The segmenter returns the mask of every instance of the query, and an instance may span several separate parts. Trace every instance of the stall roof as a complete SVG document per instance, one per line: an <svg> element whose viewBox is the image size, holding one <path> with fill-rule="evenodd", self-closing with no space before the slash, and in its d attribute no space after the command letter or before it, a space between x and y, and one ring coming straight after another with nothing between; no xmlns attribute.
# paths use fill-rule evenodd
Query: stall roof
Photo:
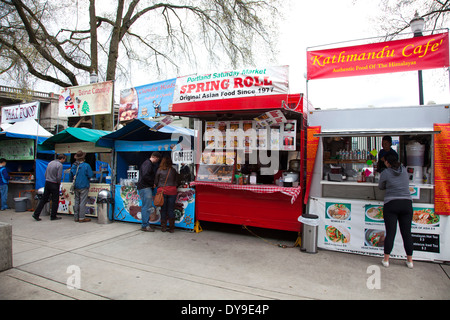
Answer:
<svg viewBox="0 0 450 320"><path fill-rule="evenodd" d="M38 143L41 143L50 137L52 137L52 134L46 130L41 126L33 119L25 121L17 122L10 126L0 133L0 139L16 138L25 139L36 139L37 136Z"/></svg>
<svg viewBox="0 0 450 320"><path fill-rule="evenodd" d="M304 99L303 94L290 94L278 105L273 103L271 108L267 106L255 108L252 104L250 99L246 99L247 101L246 105L252 105L252 107L248 108L244 105L236 104L238 105L233 104L233 100L228 101L229 105L228 109L219 110L212 108L203 108L201 111L196 108L197 103L189 103L193 107L182 111L172 111L162 112L162 114L177 116L197 118L201 118L205 120L216 120L221 117L227 120L235 120L243 118L241 117L246 117L250 118L259 116L266 112L274 110L281 110L285 113L295 117L306 116L304 112L304 103L308 102Z"/></svg>
<svg viewBox="0 0 450 320"><path fill-rule="evenodd" d="M387 135L391 136L414 135L433 134L437 134L441 131L428 130L424 129L424 130L397 131L394 130L390 131L362 131L358 130L352 131L330 131L314 134L315 137L355 137L376 136L385 136Z"/></svg>
<svg viewBox="0 0 450 320"><path fill-rule="evenodd" d="M176 134L190 136L195 136L195 130L185 128L168 125L156 131L149 130L159 123L148 120L136 119L120 129L102 137L97 141L96 145L100 147L107 147L112 148L114 144L114 140L139 141L162 140L170 138L172 134Z"/></svg>
<svg viewBox="0 0 450 320"><path fill-rule="evenodd" d="M76 128L70 127L43 142L40 147L47 150L54 149L56 143L62 143L88 142L91 142L95 143L102 137L112 132L108 131L99 130L84 128Z"/></svg>

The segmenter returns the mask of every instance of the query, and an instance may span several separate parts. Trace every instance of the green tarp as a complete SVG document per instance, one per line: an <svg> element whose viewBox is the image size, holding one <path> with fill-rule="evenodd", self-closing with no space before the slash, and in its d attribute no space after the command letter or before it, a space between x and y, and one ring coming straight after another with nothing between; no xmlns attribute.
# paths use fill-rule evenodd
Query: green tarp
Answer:
<svg viewBox="0 0 450 320"><path fill-rule="evenodd" d="M108 131L98 130L93 129L83 128L76 128L70 127L46 140L38 146L38 150L54 150L55 144L62 143L90 142L94 143L102 137L112 132Z"/></svg>

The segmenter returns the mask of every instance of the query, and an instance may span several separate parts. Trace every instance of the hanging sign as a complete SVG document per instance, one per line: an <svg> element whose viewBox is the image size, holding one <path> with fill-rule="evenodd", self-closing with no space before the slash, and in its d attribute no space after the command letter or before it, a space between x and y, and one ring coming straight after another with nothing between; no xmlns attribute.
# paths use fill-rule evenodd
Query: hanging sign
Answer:
<svg viewBox="0 0 450 320"><path fill-rule="evenodd" d="M450 160L450 152L448 147L450 143L450 124L434 124L434 131L440 131L440 133L435 135L434 160L435 197L434 196L436 214L443 215L450 215L450 168L448 164Z"/></svg>
<svg viewBox="0 0 450 320"><path fill-rule="evenodd" d="M112 106L113 86L113 81L107 81L109 82L97 83L75 87L63 88L59 98L59 116L73 117L98 115L101 114L110 114Z"/></svg>
<svg viewBox="0 0 450 320"><path fill-rule="evenodd" d="M449 67L449 32L439 34L371 44L307 52L307 80L318 79L366 75L420 70Z"/></svg>
<svg viewBox="0 0 450 320"><path fill-rule="evenodd" d="M29 103L2 107L1 116L1 123L5 123L16 122L22 121L30 119L38 119L38 113L40 102L33 102Z"/></svg>
<svg viewBox="0 0 450 320"><path fill-rule="evenodd" d="M176 78L123 90L120 93L120 98L119 121L128 121L136 118L140 119L155 118L161 116L161 112L167 112L172 104Z"/></svg>
<svg viewBox="0 0 450 320"><path fill-rule="evenodd" d="M223 110L280 108L282 101L287 99L287 95L289 90L288 81L288 66L277 66L279 67L249 68L238 70L218 72L202 75L188 76L182 77L177 79L174 96L172 111L200 111Z"/></svg>

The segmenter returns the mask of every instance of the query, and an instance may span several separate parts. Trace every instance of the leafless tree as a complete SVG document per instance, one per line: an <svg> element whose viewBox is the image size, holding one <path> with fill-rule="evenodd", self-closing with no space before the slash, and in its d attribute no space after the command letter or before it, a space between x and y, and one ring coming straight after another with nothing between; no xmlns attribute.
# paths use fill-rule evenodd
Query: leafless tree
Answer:
<svg viewBox="0 0 450 320"><path fill-rule="evenodd" d="M182 64L194 64L199 60L204 61L208 58L223 61L227 59L231 67L253 64L253 49L256 44L260 52L264 47L272 56L274 52L273 40L276 29L276 23L280 18L279 8L282 1L246 0L183 0L173 1L133 0L0 0L0 76L10 75L14 80L31 77L65 87L81 85L92 71L98 73L101 80L116 80L120 77L127 76L127 65L131 60L138 63L144 68L151 68L161 73L168 67L176 72L180 70Z"/></svg>
<svg viewBox="0 0 450 320"><path fill-rule="evenodd" d="M375 19L375 27L379 28L385 35L388 40L394 39L401 33L409 32L410 22L413 18L416 12L417 12L419 16L425 19L425 29L432 32L444 28L448 28L448 24L450 15L450 0L380 0L380 6L385 14Z"/></svg>

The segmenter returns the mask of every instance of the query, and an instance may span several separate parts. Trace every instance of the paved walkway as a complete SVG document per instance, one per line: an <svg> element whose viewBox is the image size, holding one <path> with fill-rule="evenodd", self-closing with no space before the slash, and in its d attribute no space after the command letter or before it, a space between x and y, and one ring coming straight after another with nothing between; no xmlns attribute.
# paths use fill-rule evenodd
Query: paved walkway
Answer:
<svg viewBox="0 0 450 320"><path fill-rule="evenodd" d="M413 270L407 269L402 261L392 261L388 270L382 267L378 258L320 250L316 255L300 252L299 248L281 248L273 244L293 245L297 234L254 229L255 233L263 234L265 241L236 226L217 225L203 226L204 231L198 234L179 229L173 234L159 232L146 233L139 230L140 226L136 224L117 222L105 225L98 224L95 219L88 223L74 223L71 216L62 216L62 220L50 221L48 216L37 222L32 219L30 212L0 211L0 221L13 225L13 268L0 273L0 299L164 299L184 300L189 299L247 300L276 299L286 300L311 299L450 299L450 266L426 262L416 262Z"/></svg>

